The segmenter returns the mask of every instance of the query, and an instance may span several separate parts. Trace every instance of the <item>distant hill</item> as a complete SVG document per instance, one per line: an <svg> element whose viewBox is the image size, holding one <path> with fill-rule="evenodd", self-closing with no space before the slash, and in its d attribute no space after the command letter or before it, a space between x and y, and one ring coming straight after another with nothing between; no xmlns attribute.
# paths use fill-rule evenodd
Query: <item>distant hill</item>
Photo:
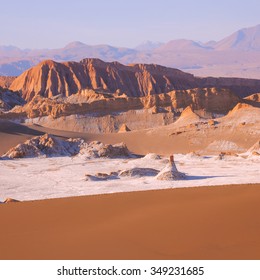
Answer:
<svg viewBox="0 0 260 280"><path fill-rule="evenodd" d="M259 64L260 58L260 25L257 26L248 28L244 28L217 42L213 41L205 43L184 39L174 40L164 43L147 41L133 49L129 48L123 48L106 45L97 45L93 46L85 44L81 42L73 42L67 45L63 48L53 49L32 50L28 49L22 50L14 46L0 46L0 75L9 76L15 76L19 75L26 70L42 61L50 59L60 62L69 61L79 61L87 57L91 57L98 58L107 62L118 61L124 64L135 63L153 63L175 68L181 69L199 76L231 77L260 78L260 68Z"/></svg>
<svg viewBox="0 0 260 280"><path fill-rule="evenodd" d="M245 28L238 31L227 37L215 44L214 49L219 50L231 50L252 51L260 51L260 25L257 25L257 26L249 28Z"/></svg>

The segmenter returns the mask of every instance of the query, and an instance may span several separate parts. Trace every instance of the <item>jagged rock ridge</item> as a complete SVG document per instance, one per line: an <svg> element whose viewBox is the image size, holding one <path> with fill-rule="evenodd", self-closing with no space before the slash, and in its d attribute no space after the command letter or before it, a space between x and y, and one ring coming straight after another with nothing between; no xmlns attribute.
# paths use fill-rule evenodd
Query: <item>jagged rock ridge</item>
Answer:
<svg viewBox="0 0 260 280"><path fill-rule="evenodd" d="M23 107L16 107L9 113L6 116L17 118L20 116L25 116L31 118L46 116L51 116L54 118L76 114L84 114L95 113L108 114L114 112L119 112L133 110L150 109L151 113L158 112L172 112L191 106L193 110L199 110L203 109L210 112L222 113L226 113L236 105L241 100L229 90L213 88L206 88L204 89L180 90L175 90L165 94L151 95L138 98L139 97L129 97L125 96L117 97L109 94L109 97L101 96L96 98L92 97L89 100L86 96L85 102L79 97L80 102L76 102L75 97L71 102L70 97L64 99L48 98L44 98L40 96L36 96Z"/></svg>
<svg viewBox="0 0 260 280"><path fill-rule="evenodd" d="M50 60L44 61L28 70L14 80L9 88L14 91L19 91L24 99L31 100L34 96L39 95L46 97L50 97L58 95L69 96L85 89L93 89L101 92L114 93L120 94L124 93L128 96L134 97L138 97L156 94L166 93L173 90L182 90L194 88L213 87L222 87L230 89L236 92L236 94L243 97L260 91L260 80L232 78L197 78L192 75L173 68L169 68L153 64L132 64L127 66L116 62L107 63L99 59L92 59L88 58L78 62L68 62L60 63Z"/></svg>

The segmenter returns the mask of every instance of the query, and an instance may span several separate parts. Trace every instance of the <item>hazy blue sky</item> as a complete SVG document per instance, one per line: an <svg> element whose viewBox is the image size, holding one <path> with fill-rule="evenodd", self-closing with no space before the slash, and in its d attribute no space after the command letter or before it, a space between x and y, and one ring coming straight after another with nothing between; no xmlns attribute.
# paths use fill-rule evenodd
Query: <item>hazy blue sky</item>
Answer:
<svg viewBox="0 0 260 280"><path fill-rule="evenodd" d="M175 39L185 38L205 42L209 40L218 40L241 28L253 26L260 23L260 0L254 0L166 0L94 0L76 0L72 1L60 0L0 0L1 13L0 18L0 45L15 45L22 48L55 48L62 47L71 41L79 41L89 44L107 44L118 46L133 47L146 40L166 42Z"/></svg>

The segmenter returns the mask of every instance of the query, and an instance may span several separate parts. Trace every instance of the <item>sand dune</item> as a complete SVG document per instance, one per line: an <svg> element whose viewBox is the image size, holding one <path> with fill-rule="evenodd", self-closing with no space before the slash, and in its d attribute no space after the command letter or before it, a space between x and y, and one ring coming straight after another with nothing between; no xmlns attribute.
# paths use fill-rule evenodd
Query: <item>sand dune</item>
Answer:
<svg viewBox="0 0 260 280"><path fill-rule="evenodd" d="M147 130L132 131L124 133L111 133L103 134L85 133L66 131L52 129L35 125L27 126L16 124L6 121L1 121L0 126L0 154L3 154L13 147L37 135L41 135L47 133L62 137L81 138L87 141L94 141L98 140L107 144L114 144L122 142L126 143L131 152L141 154L146 154L152 152L160 154L170 154L173 152L190 152L189 146L183 141L177 142L174 146L171 138L164 134L158 134L156 137ZM164 145L160 145L163 141Z"/></svg>
<svg viewBox="0 0 260 280"><path fill-rule="evenodd" d="M1 229L0 234L1 241L0 259L7 259L260 259L260 224L258 214L260 210L260 184L255 185L243 185L216 187L207 187L117 194L97 196L71 198L9 204L4 204L0 206Z"/></svg>
<svg viewBox="0 0 260 280"><path fill-rule="evenodd" d="M259 140L259 134L257 128L259 125L259 109L252 110L253 118L248 113L245 109L245 114L239 113L239 117L237 121L233 123L233 116L224 116L223 121L219 119L220 124L214 125L209 125L207 121L198 125L190 123L189 125L186 118L184 123L182 120L167 126L163 126L150 129L145 129L119 133L84 133L60 130L48 128L37 125L32 125L28 126L17 124L7 121L0 120L0 154L3 154L13 147L35 136L47 133L64 138L81 138L87 141L100 141L106 144L114 144L124 142L131 152L144 155L148 153L155 153L163 155L169 155L173 153L188 153L194 151L201 151L214 141L225 141L234 142L239 148L236 152L245 152L255 143ZM208 152L205 149L204 153Z"/></svg>

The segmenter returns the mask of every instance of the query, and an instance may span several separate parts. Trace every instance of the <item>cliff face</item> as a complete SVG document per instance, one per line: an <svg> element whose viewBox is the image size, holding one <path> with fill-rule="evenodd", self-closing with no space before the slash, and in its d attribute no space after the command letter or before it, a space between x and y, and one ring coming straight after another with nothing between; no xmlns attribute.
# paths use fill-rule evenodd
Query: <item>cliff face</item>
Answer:
<svg viewBox="0 0 260 280"><path fill-rule="evenodd" d="M211 77L207 77L205 78L196 78L201 80L202 81L198 83L203 85L203 87L217 87L226 88L231 90L238 96L242 98L246 97L254 93L258 93L260 88L260 80L256 79L252 79L234 78L226 78L222 77L218 78Z"/></svg>
<svg viewBox="0 0 260 280"><path fill-rule="evenodd" d="M50 97L60 94L67 96L74 94L84 89L88 88L104 92L115 93L124 93L128 96L137 97L168 92L174 89L184 89L193 88L198 86L196 79L193 75L185 73L179 70L155 65L136 64L128 66L123 65L116 62L106 63L98 59L83 59L80 63L72 62L59 63L49 60L41 63L25 72L14 80L10 87L11 90L21 92L23 97L27 100L31 100L36 95L40 95L46 97Z"/></svg>
<svg viewBox="0 0 260 280"><path fill-rule="evenodd" d="M36 66L28 70L14 80L10 87L11 90L20 92L23 98L29 101L36 95L40 95L44 97L50 97L58 95L69 96L85 89L93 89L100 92L109 93L125 94L130 97L139 97L156 94L166 93L175 90L183 90L195 88L215 87L231 89L241 98L260 91L260 80L232 78L199 78L179 70L152 64L134 64L127 66L121 64L117 62L106 63L98 59L85 59L80 62L70 62L58 63L50 60L44 61Z"/></svg>

